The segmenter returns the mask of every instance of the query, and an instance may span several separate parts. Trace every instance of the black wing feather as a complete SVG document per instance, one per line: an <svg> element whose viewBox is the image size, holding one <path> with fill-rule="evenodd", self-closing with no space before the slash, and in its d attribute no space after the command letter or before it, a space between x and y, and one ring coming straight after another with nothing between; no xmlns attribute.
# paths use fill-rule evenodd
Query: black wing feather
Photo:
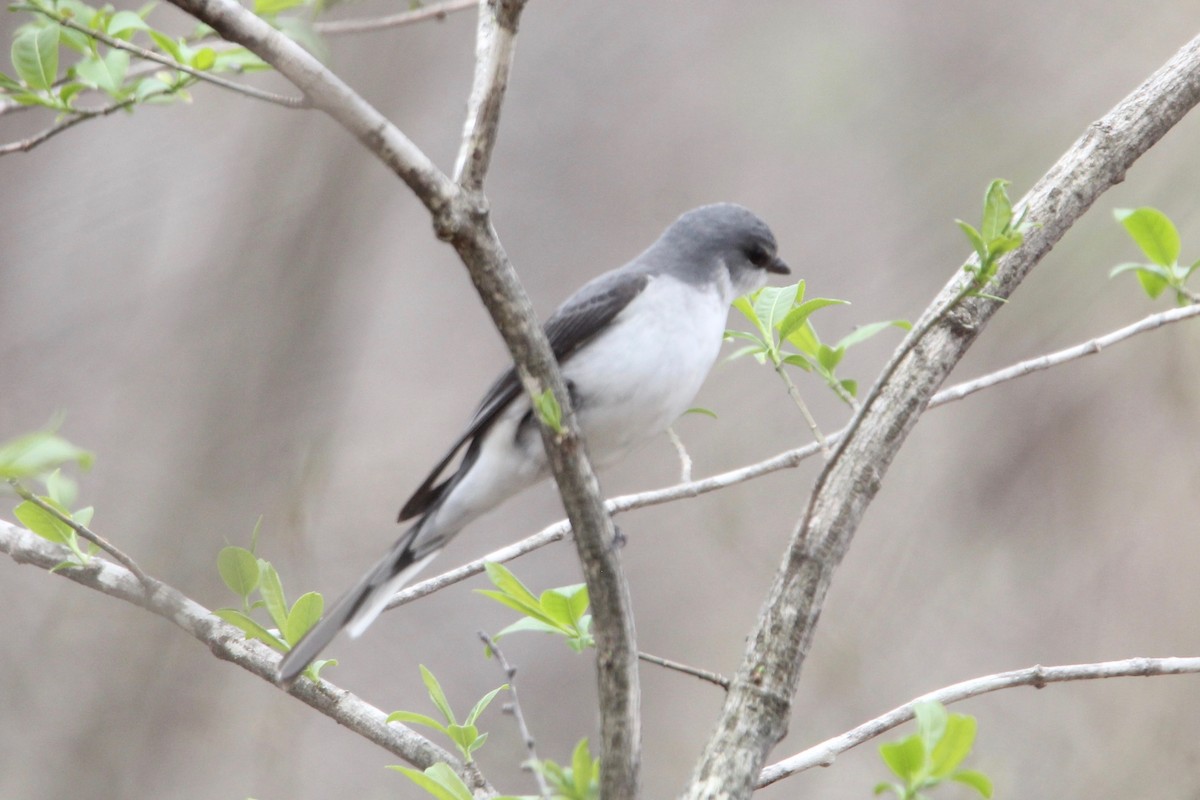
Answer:
<svg viewBox="0 0 1200 800"><path fill-rule="evenodd" d="M642 292L651 277L647 274L632 275L617 272L602 276L585 286L554 313L543 327L557 361L562 364L585 343L598 333ZM497 417L520 394L521 386L514 367L510 367L491 386L468 426L401 509L398 520L404 521L427 511L441 498L454 476L439 482L439 478L463 446L483 435Z"/></svg>

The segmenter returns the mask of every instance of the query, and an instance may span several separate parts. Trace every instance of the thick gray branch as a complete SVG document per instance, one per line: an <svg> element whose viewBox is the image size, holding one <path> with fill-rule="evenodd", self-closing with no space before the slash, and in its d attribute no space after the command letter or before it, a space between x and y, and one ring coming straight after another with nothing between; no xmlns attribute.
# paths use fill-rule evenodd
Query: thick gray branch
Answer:
<svg viewBox="0 0 1200 800"><path fill-rule="evenodd" d="M750 795L769 751L784 735L796 686L832 576L895 455L932 396L1001 304L976 297L956 304L967 278L960 269L927 311L877 381L821 475L774 580L719 719L683 796L690 798L742 798ZM1022 247L1005 258L987 293L1006 298L1103 191L1123 179L1126 170L1200 100L1200 41L1198 37L1086 132L1020 202L1034 226Z"/></svg>
<svg viewBox="0 0 1200 800"><path fill-rule="evenodd" d="M125 567L95 557L87 568L70 568L54 573L82 585L141 607L170 621L207 646L219 658L233 663L273 684L279 655L261 642L246 639L242 632L211 614L209 610L162 582L149 577L144 583ZM448 763L461 773L462 767L451 754L403 726L386 722L386 713L323 679L318 683L303 680L290 690L290 694L344 726L417 767L426 768L439 761ZM70 556L68 549L47 541L25 529L0 520L0 549L19 564L29 564L47 571Z"/></svg>
<svg viewBox="0 0 1200 800"><path fill-rule="evenodd" d="M485 198L476 191L462 189L443 173L387 119L304 50L233 0L170 0L175 5L209 25L224 38L239 43L271 65L303 91L315 107L332 116L407 183L431 213L438 236L454 246L511 353L525 389L533 395L550 388L563 408L566 424L564 433L556 437L542 428L549 461L573 530L592 604L601 712L603 795L613 800L636 796L640 745L639 694L637 679L637 653L628 588L613 545L614 531L572 415L563 379L530 302L491 225ZM481 130L470 146L483 152L483 158L468 158L467 170L481 183L494 135L485 131L497 113L502 86L484 90L485 101L468 130ZM497 61L511 62L511 39L524 0L487 0L481 9L486 15L494 4L499 38ZM498 67L488 73L505 80L508 66Z"/></svg>

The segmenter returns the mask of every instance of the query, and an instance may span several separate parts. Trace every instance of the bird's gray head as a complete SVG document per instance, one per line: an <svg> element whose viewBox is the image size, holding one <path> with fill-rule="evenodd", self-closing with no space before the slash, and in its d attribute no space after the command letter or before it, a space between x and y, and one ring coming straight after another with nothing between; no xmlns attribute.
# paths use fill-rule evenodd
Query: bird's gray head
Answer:
<svg viewBox="0 0 1200 800"><path fill-rule="evenodd" d="M730 292L729 301L766 285L770 273L785 275L790 273L789 266L778 257L776 240L766 223L746 208L729 202L698 207L685 213L664 232L655 249L661 248L669 259L665 266L672 275L688 282L707 283L716 280Z"/></svg>

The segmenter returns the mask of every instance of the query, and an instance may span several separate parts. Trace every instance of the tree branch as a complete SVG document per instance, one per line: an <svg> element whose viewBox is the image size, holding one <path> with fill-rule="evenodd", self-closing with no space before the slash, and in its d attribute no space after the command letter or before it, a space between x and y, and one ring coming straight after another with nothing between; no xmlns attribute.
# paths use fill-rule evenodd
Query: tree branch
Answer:
<svg viewBox="0 0 1200 800"><path fill-rule="evenodd" d="M535 740L526 722L520 703L515 680L517 669L506 658L494 639L482 630L476 633L496 659L499 665L505 674L511 701L506 708L512 715L533 765L525 767L534 773L541 797L549 800L551 792L542 772L538 767L541 761L537 753Z"/></svg>
<svg viewBox="0 0 1200 800"><path fill-rule="evenodd" d="M1040 690L1050 683L1123 677L1143 677L1200 673L1200 657L1138 658L1089 664L1045 667L1038 665L1029 668L984 676L965 681L933 691L912 700L843 734L829 739L768 767L763 770L756 785L760 788L813 767L831 765L837 756L914 718L913 707L919 703L932 700L946 705L995 691L1022 686L1031 686Z"/></svg>
<svg viewBox="0 0 1200 800"><path fill-rule="evenodd" d="M442 20L450 14L478 6L478 0L451 0L447 2L422 7L388 16L370 19L357 19L317 22L313 27L317 33L327 36L332 36L375 32L422 22L431 19Z"/></svg>
<svg viewBox="0 0 1200 800"><path fill-rule="evenodd" d="M123 566L95 557L87 567L63 569L56 574L82 585L141 607L168 620L208 647L216 657L233 663L273 684L279 655L263 643L246 639L241 631L213 616L207 609L166 584L147 576L144 583ZM452 755L404 726L386 723L387 714L326 680L317 683L302 681L291 688L290 694L335 721L417 767L426 768L438 762L447 763L463 775L463 767ZM69 555L68 549L47 541L25 529L0 519L0 549L19 564L30 564L49 571Z"/></svg>
<svg viewBox="0 0 1200 800"><path fill-rule="evenodd" d="M55 136L87 120L107 116L115 112L127 109L133 106L137 100L130 99L98 109L79 111L75 115L53 125L31 136L21 140L0 145L0 156L7 155L18 152L27 152Z"/></svg>
<svg viewBox="0 0 1200 800"><path fill-rule="evenodd" d="M1166 325L1200 315L1200 306L1188 306L1150 315L1135 323L1078 345L1053 353L1032 358L972 380L959 383L934 395L926 408L933 409L975 393L1030 374L1098 353L1106 347ZM817 443L810 443L756 463L694 481L687 481L668 487L615 497L605 502L610 514L686 499L726 488L785 469L794 468L820 451ZM389 610L403 605L484 572L487 562L504 563L561 540L570 533L570 524L564 520L553 524L519 541L496 550L480 558L413 585L396 595L387 606ZM846 428L828 436L829 444L837 444L846 435Z"/></svg>
<svg viewBox="0 0 1200 800"><path fill-rule="evenodd" d="M614 530L599 493L599 487L585 453L562 376L528 298L491 225L486 200L479 192L461 190L388 120L304 50L233 0L170 0L173 4L210 26L224 38L239 43L271 65L303 91L316 107L330 115L403 179L430 211L437 234L456 249L514 360L522 385L532 397L550 389L564 411L565 430L556 436L543 425L542 434L552 472L573 530L592 604L601 715L602 763L602 795L613 800L636 796L640 749L640 703L631 601L617 554L613 548ZM490 2L498 4L497 24L514 32L523 0L481 0L481 12L491 13Z"/></svg>
<svg viewBox="0 0 1200 800"><path fill-rule="evenodd" d="M690 798L744 798L752 792L767 753L784 735L796 686L830 582L892 460L936 390L1002 304L986 297L960 299L971 277L960 269L914 328L877 381L819 477L804 514L793 535L755 627L718 722L683 797ZM1020 202L1033 226L1022 247L1004 257L994 280L985 291L1005 299L1105 189L1123 179L1126 170L1200 100L1200 40L1192 41L1082 136Z"/></svg>
<svg viewBox="0 0 1200 800"><path fill-rule="evenodd" d="M477 28L475 69L462 140L454 171L454 181L468 191L480 191L489 165L498 130L500 110L506 90L514 53L515 37L525 0L480 0Z"/></svg>

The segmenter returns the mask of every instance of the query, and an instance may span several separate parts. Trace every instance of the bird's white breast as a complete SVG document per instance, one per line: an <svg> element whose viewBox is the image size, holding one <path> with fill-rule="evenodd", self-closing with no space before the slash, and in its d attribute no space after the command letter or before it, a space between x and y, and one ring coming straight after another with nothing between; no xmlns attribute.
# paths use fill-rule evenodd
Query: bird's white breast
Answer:
<svg viewBox="0 0 1200 800"><path fill-rule="evenodd" d="M610 327L566 362L563 376L575 385L578 416L593 460L601 466L618 461L634 447L659 434L688 409L719 354L730 304L718 285L703 288L690 285L669 276L658 276L616 317Z"/></svg>

